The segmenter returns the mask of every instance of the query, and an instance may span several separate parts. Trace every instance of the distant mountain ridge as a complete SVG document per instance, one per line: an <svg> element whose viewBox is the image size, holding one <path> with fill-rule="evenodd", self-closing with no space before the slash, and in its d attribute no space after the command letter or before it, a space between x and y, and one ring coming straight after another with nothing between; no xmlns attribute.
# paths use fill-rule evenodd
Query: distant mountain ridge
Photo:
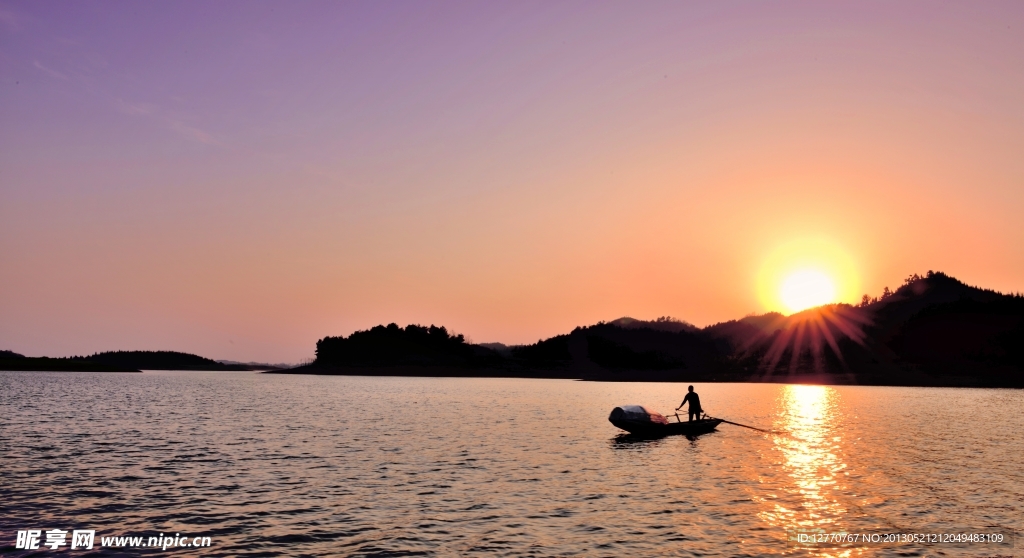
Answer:
<svg viewBox="0 0 1024 558"><path fill-rule="evenodd" d="M47 357L29 357L7 350L0 350L0 370L9 371L64 371L87 372L141 372L134 368L113 365L87 360L80 357L51 358Z"/></svg>
<svg viewBox="0 0 1024 558"><path fill-rule="evenodd" d="M670 317L645 322L628 317L584 327L530 345L508 346L500 344L472 345L436 326L380 326L345 337L327 337L317 343L317 359L310 365L285 371L289 373L560 377L612 381L754 381L847 384L1024 387L1024 297L971 287L941 272L929 272L924 276L912 275L895 292L886 288L878 299L865 296L859 305L832 304L787 316L775 313L746 317L701 328ZM416 345L407 332L436 337L437 345Z"/></svg>
<svg viewBox="0 0 1024 558"><path fill-rule="evenodd" d="M648 321L640 320L627 317L620 318L607 323L610 325L626 329L648 329L661 331L676 332L682 331L695 332L701 329L685 321L667 316Z"/></svg>
<svg viewBox="0 0 1024 558"><path fill-rule="evenodd" d="M88 356L78 356L57 358L39 357L27 357L11 351L0 351L0 370L51 371L96 371L137 372L143 370L189 370L234 371L255 370L253 366L238 364L225 364L193 354L173 351L111 351L98 353Z"/></svg>
<svg viewBox="0 0 1024 558"><path fill-rule="evenodd" d="M233 366L242 366L249 370L271 370L291 368L295 366L295 364L283 363L267 363L251 361L245 362L229 360L217 359L216 362L226 365Z"/></svg>
<svg viewBox="0 0 1024 558"><path fill-rule="evenodd" d="M188 353L173 351L109 351L107 352L97 353L87 357L72 357L72 358L109 365L154 370L251 370L248 366L222 364L214 360Z"/></svg>
<svg viewBox="0 0 1024 558"><path fill-rule="evenodd" d="M310 364L280 371L290 373L446 376L502 376L568 378L607 381L691 381L778 382L886 385L1024 387L1024 297L971 286L940 272L929 272L923 276L911 275L894 292L886 288L878 298L864 297L860 304L831 304L786 316L776 313L749 316L700 328L672 317L641 320L627 317L587 326L528 345L474 344L440 326L384 324L346 336L321 338L316 345L316 359ZM66 358L26 357L10 350L0 350L0 370L105 371L174 370L263 370L262 364L219 362L196 355L172 351L113 351Z"/></svg>

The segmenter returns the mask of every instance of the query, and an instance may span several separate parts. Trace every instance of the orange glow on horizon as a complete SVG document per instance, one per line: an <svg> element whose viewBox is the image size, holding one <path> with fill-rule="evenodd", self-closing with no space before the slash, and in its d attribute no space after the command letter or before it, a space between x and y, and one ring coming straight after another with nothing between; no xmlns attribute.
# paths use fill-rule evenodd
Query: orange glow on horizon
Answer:
<svg viewBox="0 0 1024 558"><path fill-rule="evenodd" d="M370 3L334 3L325 8L241 19L231 10L213 10L195 31L204 53L182 47L178 19L139 10L54 9L25 1L0 8L5 57L0 165L0 348L31 356L72 356L110 350L173 350L244 362L295 363L311 357L318 339L389 323L442 325L479 343L528 344L605 320L674 316L701 327L767 312L790 313L821 302L853 303L931 269L1002 293L1024 291L1024 159L1019 100L1024 96L1024 34L1009 24L1024 17L1024 3L933 5L924 19L916 5L896 3L881 10L834 2L780 7L611 3L599 9L566 3L541 11L526 3L484 3L440 9L381 9ZM827 307L794 320L773 356L784 367L793 348L818 338L830 355L829 334L856 335L862 315ZM796 279L811 270L828 278L809 288ZM189 21L190 10L170 3L165 9ZM362 33L338 33L341 21Z"/></svg>

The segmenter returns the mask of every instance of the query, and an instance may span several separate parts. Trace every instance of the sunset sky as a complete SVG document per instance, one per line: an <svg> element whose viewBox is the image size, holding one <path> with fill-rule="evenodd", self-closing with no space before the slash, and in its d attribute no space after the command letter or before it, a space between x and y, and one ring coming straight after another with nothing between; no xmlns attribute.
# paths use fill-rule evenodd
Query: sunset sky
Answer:
<svg viewBox="0 0 1024 558"><path fill-rule="evenodd" d="M671 315L701 326L781 307L781 284L793 270L814 268L832 278L837 298L851 303L931 268L1000 291L1024 291L1024 2L739 3L719 2L38 2L0 2L0 347L32 356L62 356L120 349L180 350L218 359L294 362L312 356L316 339L390 322L445 325L477 342L528 343L601 320Z"/></svg>

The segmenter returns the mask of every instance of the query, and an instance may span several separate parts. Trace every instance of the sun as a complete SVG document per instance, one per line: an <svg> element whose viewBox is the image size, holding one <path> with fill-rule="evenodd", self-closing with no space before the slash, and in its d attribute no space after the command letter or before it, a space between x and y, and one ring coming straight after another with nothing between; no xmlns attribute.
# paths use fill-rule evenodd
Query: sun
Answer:
<svg viewBox="0 0 1024 558"><path fill-rule="evenodd" d="M823 272L813 269L806 269L797 271L789 275L782 283L779 295L781 300L791 314L813 307L816 307L836 301L836 290L833 280Z"/></svg>
<svg viewBox="0 0 1024 558"><path fill-rule="evenodd" d="M860 299L859 270L853 259L843 247L830 239L819 237L805 237L788 241L767 252L761 262L757 278L757 294L765 310L790 314L821 305L840 302L853 303Z"/></svg>

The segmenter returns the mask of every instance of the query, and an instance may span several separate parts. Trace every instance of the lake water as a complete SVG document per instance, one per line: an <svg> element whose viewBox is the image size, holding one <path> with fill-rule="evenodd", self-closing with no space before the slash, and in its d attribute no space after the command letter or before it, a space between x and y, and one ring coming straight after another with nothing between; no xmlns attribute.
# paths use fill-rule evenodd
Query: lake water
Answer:
<svg viewBox="0 0 1024 558"><path fill-rule="evenodd" d="M264 375L255 373L149 372L142 374L0 372L0 548L15 555L15 530L95 529L97 548L102 536L209 536L213 546L204 549L93 549L101 555L312 556L992 556L1022 552L1007 545L930 543L879 544L838 549L789 543L793 529L818 529L823 532L1020 533L1024 496L1024 390L804 386L761 384L698 384L697 389L707 413L751 425L785 430L785 434L769 435L725 424L708 436L640 441L621 437L606 417L616 404L643 404L662 412L672 409L685 395L685 385L592 383L563 380L391 378ZM91 555L64 547L68 555Z"/></svg>

